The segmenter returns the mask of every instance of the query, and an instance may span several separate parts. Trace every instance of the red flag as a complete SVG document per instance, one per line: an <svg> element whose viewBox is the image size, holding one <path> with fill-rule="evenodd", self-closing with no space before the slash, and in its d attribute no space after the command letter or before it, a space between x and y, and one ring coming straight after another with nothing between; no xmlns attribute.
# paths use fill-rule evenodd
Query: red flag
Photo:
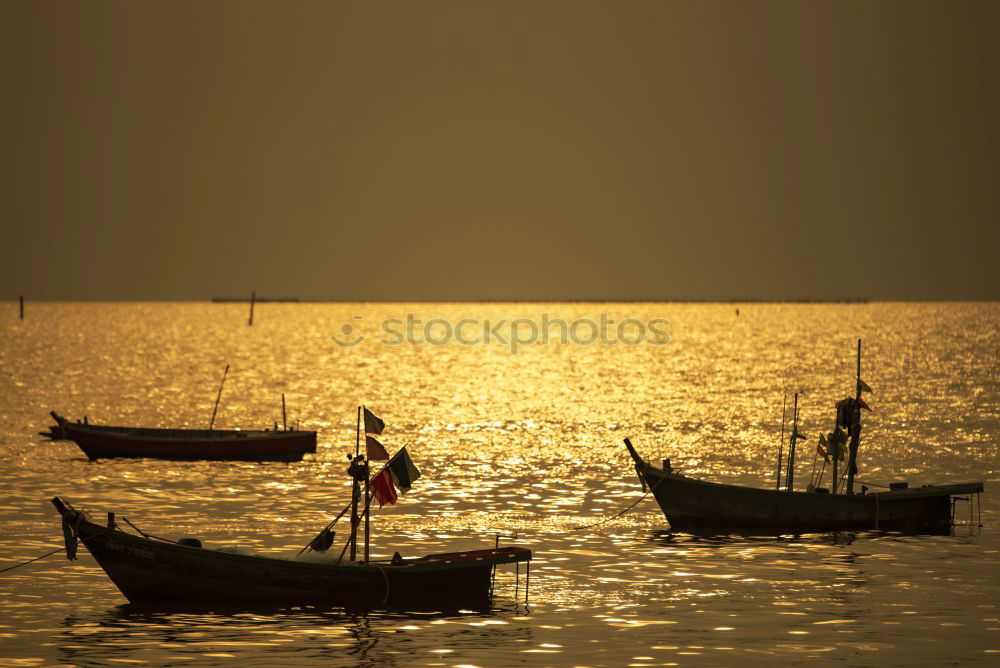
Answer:
<svg viewBox="0 0 1000 668"><path fill-rule="evenodd" d="M394 505L397 499L397 494L387 471L385 469L370 482L374 490L374 494L380 508L385 504Z"/></svg>
<svg viewBox="0 0 1000 668"><path fill-rule="evenodd" d="M366 434L366 454L368 460L377 461L381 461L388 460L390 457L383 445L373 437Z"/></svg>

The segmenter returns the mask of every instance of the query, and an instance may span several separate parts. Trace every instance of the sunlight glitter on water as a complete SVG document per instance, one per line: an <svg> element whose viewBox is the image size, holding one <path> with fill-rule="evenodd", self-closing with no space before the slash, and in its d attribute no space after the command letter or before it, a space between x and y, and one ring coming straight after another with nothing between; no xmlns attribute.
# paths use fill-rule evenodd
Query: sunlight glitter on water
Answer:
<svg viewBox="0 0 1000 668"><path fill-rule="evenodd" d="M498 571L498 603L494 612L447 616L374 613L362 616L310 608L239 615L157 613L132 610L88 554L72 564L58 555L14 571L3 580L1 657L45 663L161 663L269 665L289 651L300 665L407 665L417 654L430 665L496 665L551 656L563 665L719 664L836 657L847 662L975 663L997 648L998 549L992 485L998 478L1000 308L996 305L745 305L737 321L730 306L665 304L261 305L251 330L238 304L39 304L24 323L2 319L0 428L4 499L0 508L0 563L36 557L62 541L47 499L57 493L98 513L115 509L148 531L265 551L295 552L346 502L345 454L354 450L356 403L366 402L388 422L383 442L392 450L408 443L424 477L399 503L376 512L373 553L412 555L493 545L497 531L534 551L528 609L523 606L524 573L516 584L513 569ZM704 538L672 533L649 499L622 517L580 530L621 510L642 494L620 439L628 435L649 458L670 457L676 468L717 481L758 486L772 485L783 385L807 386L802 429L811 435L830 425L832 403L851 390L854 337L866 338L865 378L876 391L861 462L863 475L877 481L945 482L986 479L982 533L960 529L953 538L877 534ZM205 427L221 369L232 363L219 414L220 426L263 427L280 421L280 393L285 392L292 420L320 431L318 452L301 463L271 465L140 460L87 462L71 443L35 443L51 409L110 423ZM328 337L358 309L372 321L414 309L426 317L532 317L546 310L571 319L606 310L616 317L669 317L674 341L663 348L559 345L529 347L514 355L502 347L335 347Z"/></svg>

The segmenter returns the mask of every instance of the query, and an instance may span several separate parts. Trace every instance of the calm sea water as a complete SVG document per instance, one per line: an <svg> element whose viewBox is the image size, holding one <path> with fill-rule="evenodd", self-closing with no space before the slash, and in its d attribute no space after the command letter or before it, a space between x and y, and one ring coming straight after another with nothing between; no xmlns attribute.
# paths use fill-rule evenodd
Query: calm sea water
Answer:
<svg viewBox="0 0 1000 668"><path fill-rule="evenodd" d="M303 545L346 501L345 455L355 447L355 407L363 402L387 421L384 442L391 451L407 443L423 476L398 505L375 512L375 556L492 546L497 531L534 550L529 606L514 601L514 574L505 568L491 614L348 614L335 610L297 609L237 614L184 614L133 610L84 549L75 563L60 554L0 575L0 665L170 665L585 666L713 665L834 662L850 665L994 664L1000 657L1000 444L1000 304L739 305L687 304L262 304L250 329L241 304L29 304L26 321L9 302L0 308L0 567L34 557L62 544L60 525L48 501L55 493L99 514L112 509L150 532L288 553ZM715 481L772 486L784 388L801 389L803 431L813 436L833 423L833 403L853 390L855 339L864 338L863 378L874 388L860 460L861 478L876 483L986 481L981 528L960 525L953 536L908 536L874 533L702 538L672 533L651 498L616 520L577 530L619 512L642 494L621 439L629 435L643 454ZM280 421L280 393L287 395L291 422L320 432L318 455L296 464L172 463L149 460L88 462L72 442L39 442L49 409L103 423L206 427L224 364L232 364L216 423L225 427L266 427ZM534 320L667 319L669 344L586 345L549 339L511 351L510 343L385 346L381 321L416 319ZM813 458L800 452L798 479L806 483ZM352 347L337 346L333 337L366 339ZM969 504L958 504L958 517L968 523Z"/></svg>

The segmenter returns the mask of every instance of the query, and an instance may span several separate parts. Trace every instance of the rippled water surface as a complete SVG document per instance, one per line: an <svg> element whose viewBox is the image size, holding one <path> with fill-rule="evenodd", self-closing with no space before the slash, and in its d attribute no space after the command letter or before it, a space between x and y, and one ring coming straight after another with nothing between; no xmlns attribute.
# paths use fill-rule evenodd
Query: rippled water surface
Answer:
<svg viewBox="0 0 1000 668"><path fill-rule="evenodd" d="M408 443L423 476L399 504L375 512L374 556L491 546L496 532L519 534L515 542L533 549L529 606L515 600L513 568L503 569L491 614L351 614L336 610L296 609L220 614L133 610L85 550L71 563L61 553L0 575L0 665L357 665L400 666L804 664L832 660L847 664L995 664L1000 658L1000 522L996 511L1000 462L1000 304L739 305L672 304L261 304L250 328L241 304L29 304L24 322L10 303L0 306L0 568L61 546L61 530L48 500L56 493L98 514L112 509L153 533L287 553L298 549L347 501L349 488L342 469L355 441L355 407L363 402L387 421L384 442L391 451ZM702 538L672 533L651 498L620 518L580 530L624 509L642 494L621 440L628 435L647 458L670 457L677 468L718 482L772 486L784 388L802 389L803 431L813 436L833 422L833 403L852 392L856 338L865 339L864 378L874 388L860 460L861 479L876 483L985 481L981 528L968 525L970 504L959 502L955 536L908 536L875 533ZM72 442L41 442L34 434L49 425L48 410L103 423L204 427L208 422L224 364L232 364L216 423L222 427L265 427L281 421L280 394L287 394L291 422L319 431L319 453L297 464L177 463L146 460L88 462ZM384 346L378 323L413 312L418 319L599 318L669 319L668 345L580 345L552 340L511 351L509 343ZM334 344L345 322L366 339L352 348ZM813 458L800 452L798 480L807 481Z"/></svg>

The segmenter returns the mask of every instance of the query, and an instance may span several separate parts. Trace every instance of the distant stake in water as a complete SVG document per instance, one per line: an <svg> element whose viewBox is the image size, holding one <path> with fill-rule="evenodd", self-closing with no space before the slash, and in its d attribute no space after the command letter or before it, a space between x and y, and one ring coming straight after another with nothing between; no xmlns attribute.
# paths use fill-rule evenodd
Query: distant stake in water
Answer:
<svg viewBox="0 0 1000 668"><path fill-rule="evenodd" d="M24 296L20 294L19 303L20 306L19 311L19 319L22 320L24 319Z"/></svg>
<svg viewBox="0 0 1000 668"><path fill-rule="evenodd" d="M253 319L255 299L255 292L251 292L250 308L248 326L253 326Z"/></svg>

